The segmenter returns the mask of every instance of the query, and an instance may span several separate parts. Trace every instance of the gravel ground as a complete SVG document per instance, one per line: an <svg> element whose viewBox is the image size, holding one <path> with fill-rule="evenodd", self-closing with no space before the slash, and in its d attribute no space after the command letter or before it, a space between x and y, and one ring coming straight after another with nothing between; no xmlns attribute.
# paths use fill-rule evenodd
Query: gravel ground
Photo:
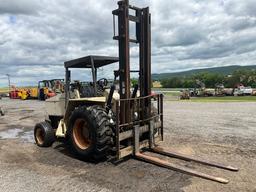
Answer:
<svg viewBox="0 0 256 192"><path fill-rule="evenodd" d="M107 162L95 164L77 160L72 157L61 143L56 143L50 148L43 149L36 146L33 140L33 126L44 119L44 102L34 101L26 101L3 99L0 104L6 111L6 115L0 118L0 191L11 192L18 192L33 191L37 192L54 191L123 191L152 191L195 192L199 191L210 192L220 191L225 192L241 192L256 192L256 127L256 103L242 103L236 102L222 103L164 102L164 110L165 141L163 144L179 152L198 156L239 167L240 172L231 172L198 164L169 158L172 162L218 176L228 178L230 183L225 185L179 173L132 159L127 160L117 165Z"/></svg>

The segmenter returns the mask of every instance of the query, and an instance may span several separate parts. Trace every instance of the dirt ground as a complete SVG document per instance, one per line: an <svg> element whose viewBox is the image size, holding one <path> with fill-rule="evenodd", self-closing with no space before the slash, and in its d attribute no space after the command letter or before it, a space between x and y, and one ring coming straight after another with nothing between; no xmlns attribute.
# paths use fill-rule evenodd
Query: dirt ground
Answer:
<svg viewBox="0 0 256 192"><path fill-rule="evenodd" d="M96 164L80 161L71 157L65 148L61 143L56 143L50 148L39 148L34 144L33 135L33 126L44 119L44 102L30 100L26 101L2 99L0 105L6 111L6 115L0 118L0 191L15 192L32 191L36 192L55 191L102 191L149 191L196 192L200 191L207 192L256 192L256 103L238 102L201 103L169 101L164 103L164 110L165 141L163 145L168 146L177 151L236 166L240 168L240 172L232 172L198 164L169 158L169 161L217 176L227 178L231 181L226 185L194 177L162 168L132 159L123 162L117 165L110 162L105 162Z"/></svg>

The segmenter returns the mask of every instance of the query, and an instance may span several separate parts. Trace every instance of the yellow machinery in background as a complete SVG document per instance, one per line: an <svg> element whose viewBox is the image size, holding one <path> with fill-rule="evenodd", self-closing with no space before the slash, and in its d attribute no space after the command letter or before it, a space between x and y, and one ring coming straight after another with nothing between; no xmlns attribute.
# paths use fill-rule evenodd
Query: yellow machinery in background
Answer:
<svg viewBox="0 0 256 192"><path fill-rule="evenodd" d="M18 95L22 100L26 100L29 96L29 90L23 89L19 91Z"/></svg>
<svg viewBox="0 0 256 192"><path fill-rule="evenodd" d="M56 94L64 92L64 80L62 79L54 79L50 80L43 80L38 82L38 86L37 87L25 88L18 89L17 94L18 98L23 99L21 100L31 99L35 99L44 100L51 97L55 96Z"/></svg>
<svg viewBox="0 0 256 192"><path fill-rule="evenodd" d="M30 90L30 94L29 92L31 98L38 98L38 88L31 88Z"/></svg>
<svg viewBox="0 0 256 192"><path fill-rule="evenodd" d="M25 88L27 89L23 88L25 89L19 89L18 93L18 97L23 100L29 99L29 98L33 99L37 99L38 97L38 88Z"/></svg>
<svg viewBox="0 0 256 192"><path fill-rule="evenodd" d="M30 88L21 88L23 89L18 89L18 97L23 100L29 99L27 98L30 96L29 91L30 93Z"/></svg>

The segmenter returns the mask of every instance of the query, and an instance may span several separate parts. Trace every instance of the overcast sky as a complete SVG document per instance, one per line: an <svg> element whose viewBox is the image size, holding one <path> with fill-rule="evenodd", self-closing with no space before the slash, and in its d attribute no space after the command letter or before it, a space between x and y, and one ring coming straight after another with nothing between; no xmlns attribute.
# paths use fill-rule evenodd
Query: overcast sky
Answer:
<svg viewBox="0 0 256 192"><path fill-rule="evenodd" d="M0 0L0 86L7 86L5 74L9 73L12 77L12 84L21 85L34 85L39 79L64 78L63 62L72 59L92 54L118 56L117 42L112 39L113 30L112 23L112 10L118 7L115 0ZM256 57L256 5L255 0L144 0L137 1L131 0L131 3L140 6L150 6L152 17L152 72L155 73L180 71L199 68L233 65L254 65ZM132 69L137 67L137 48L132 47ZM112 76L113 67L99 71L101 76ZM75 76L78 80L81 75Z"/></svg>

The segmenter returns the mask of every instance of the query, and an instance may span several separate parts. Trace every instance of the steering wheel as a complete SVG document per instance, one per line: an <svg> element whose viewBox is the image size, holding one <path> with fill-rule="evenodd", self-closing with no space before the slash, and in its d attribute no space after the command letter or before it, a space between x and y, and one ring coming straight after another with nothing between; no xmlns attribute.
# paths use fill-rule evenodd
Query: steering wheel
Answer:
<svg viewBox="0 0 256 192"><path fill-rule="evenodd" d="M98 80L97 83L99 85L101 85L105 87L108 85L108 80L106 78L102 78Z"/></svg>

